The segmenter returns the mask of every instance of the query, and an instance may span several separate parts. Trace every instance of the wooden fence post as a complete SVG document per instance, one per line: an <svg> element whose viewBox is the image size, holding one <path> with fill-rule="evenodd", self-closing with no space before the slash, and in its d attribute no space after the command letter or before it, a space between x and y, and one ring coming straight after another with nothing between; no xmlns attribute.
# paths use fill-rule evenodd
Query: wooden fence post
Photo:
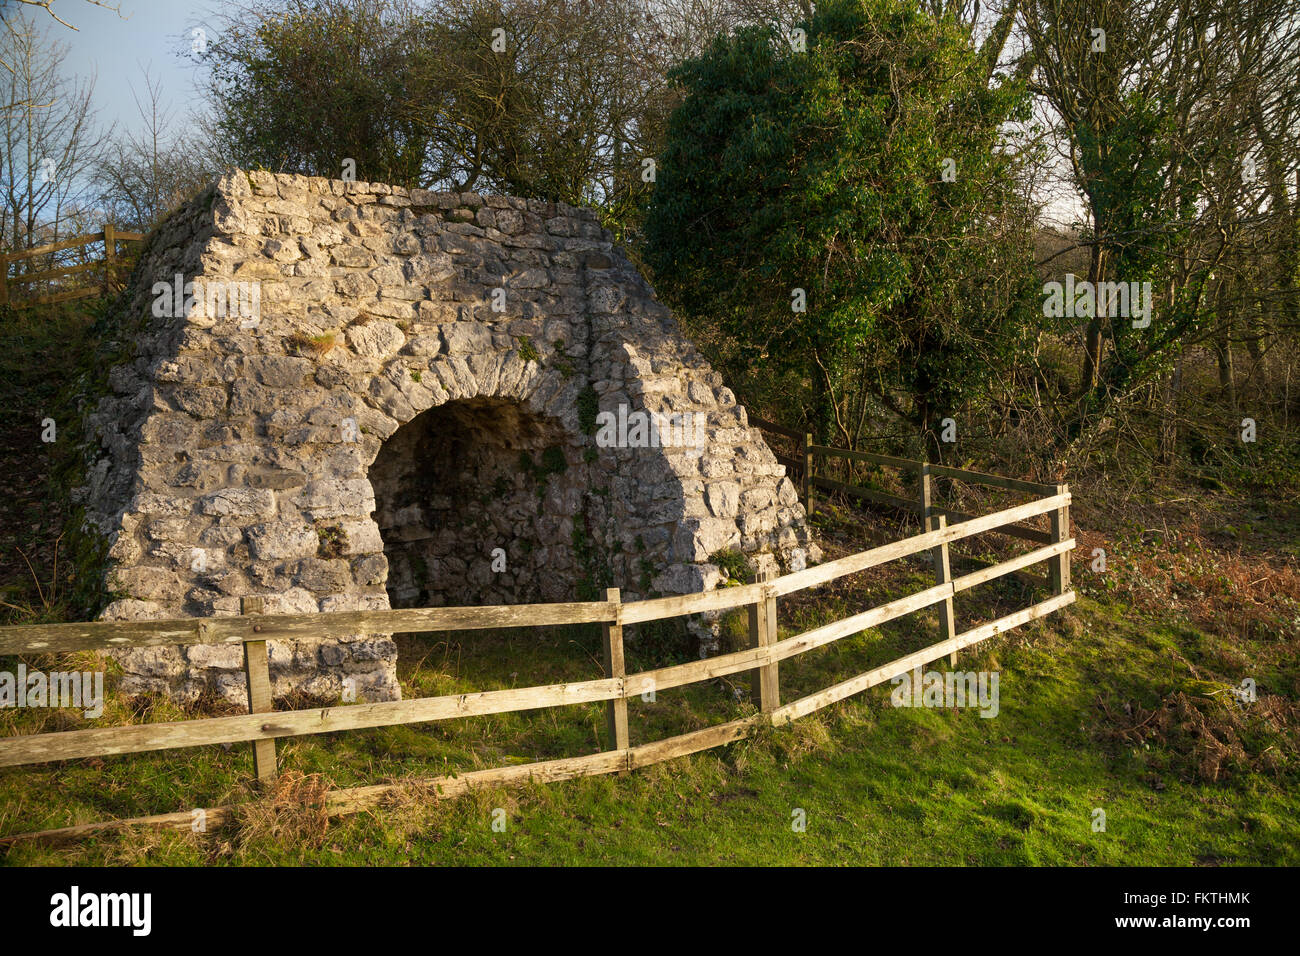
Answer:
<svg viewBox="0 0 1300 956"><path fill-rule="evenodd" d="M813 509L814 484L813 479L813 464L814 456L812 451L813 437L811 433L805 433L803 449L803 493L806 514L811 516Z"/></svg>
<svg viewBox="0 0 1300 956"><path fill-rule="evenodd" d="M946 542L932 549L932 559L935 569L935 579L937 584L949 583L952 579L949 548ZM949 596L938 605L940 622L941 640L952 640L956 635L953 597ZM947 517L942 514L928 516L926 520L928 531L941 530L947 527ZM955 667L957 663L957 654L954 649L949 656L950 665Z"/></svg>
<svg viewBox="0 0 1300 956"><path fill-rule="evenodd" d="M1071 579L1071 572L1069 560L1069 552L1064 552L1051 559L1049 566L1052 592L1056 595L1061 595L1070 589ZM1052 541L1058 543L1068 539L1070 532L1069 506L1065 505L1050 514ZM1069 490L1068 484L1057 484L1056 494L1068 494Z"/></svg>
<svg viewBox="0 0 1300 956"><path fill-rule="evenodd" d="M605 674L607 678L623 679L626 675L621 618L621 607L620 588L608 588L605 593L605 600L617 606L616 621L603 623ZM612 749L618 751L629 749L628 710L626 698L621 697L607 702L607 723Z"/></svg>
<svg viewBox="0 0 1300 956"><path fill-rule="evenodd" d="M750 648L764 647L776 643L777 632L776 621L776 597L765 589L763 596L748 606L749 640ZM756 702L762 712L770 714L780 706L779 679L778 664L774 662L751 670L752 700ZM756 583L765 583L773 577L770 571L759 571L756 576Z"/></svg>
<svg viewBox="0 0 1300 956"><path fill-rule="evenodd" d="M932 505L932 481L928 463L919 463L918 474L919 496L919 512L921 520L921 525L924 529L929 527L928 522Z"/></svg>
<svg viewBox="0 0 1300 956"><path fill-rule="evenodd" d="M9 261L6 255L0 253L0 308L8 304L8 265Z"/></svg>
<svg viewBox="0 0 1300 956"><path fill-rule="evenodd" d="M945 514L934 514L932 477L929 463L922 462L919 468L919 504L922 527L928 532L948 527ZM931 552L937 585L952 581L949 546L945 543L934 548ZM951 639L956 636L953 601L950 596L939 605L940 628L943 641ZM949 656L950 666L956 666L957 658L955 650Z"/></svg>
<svg viewBox="0 0 1300 956"><path fill-rule="evenodd" d="M272 711L272 697L269 676L269 661L266 640L244 641L244 667L247 681L249 713L266 713ZM260 784L268 784L276 779L276 743L274 739L253 741L256 780ZM265 600L259 596L241 598L241 613L247 615L262 614Z"/></svg>
<svg viewBox="0 0 1300 956"><path fill-rule="evenodd" d="M105 254L105 281L104 290L106 295L112 293L113 287L114 264L116 239L114 225L110 222L106 222L103 230Z"/></svg>
<svg viewBox="0 0 1300 956"><path fill-rule="evenodd" d="M930 465L925 462L920 462L920 466L917 470L917 483L919 487L920 505L920 527L930 530L930 511L933 504L932 497L933 491L931 487Z"/></svg>

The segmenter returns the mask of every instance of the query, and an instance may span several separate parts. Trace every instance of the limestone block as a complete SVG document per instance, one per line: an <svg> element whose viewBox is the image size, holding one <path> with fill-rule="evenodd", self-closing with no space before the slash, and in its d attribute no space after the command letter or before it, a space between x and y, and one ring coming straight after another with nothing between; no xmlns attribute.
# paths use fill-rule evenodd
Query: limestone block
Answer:
<svg viewBox="0 0 1300 956"><path fill-rule="evenodd" d="M319 546L319 537L315 528L300 521L276 521L253 525L248 532L249 552L254 559L271 561L307 557L315 554Z"/></svg>
<svg viewBox="0 0 1300 956"><path fill-rule="evenodd" d="M735 518L739 505L739 484L732 482L713 482L708 485L705 492L705 497L710 512L717 518Z"/></svg>
<svg viewBox="0 0 1300 956"><path fill-rule="evenodd" d="M386 359L396 354L406 343L405 334L392 322L382 321L371 321L364 324L353 326L347 329L346 336L349 343L358 355L371 358Z"/></svg>
<svg viewBox="0 0 1300 956"><path fill-rule="evenodd" d="M462 355L490 351L492 342L491 335L488 329L482 324L473 322L444 323L438 327L446 352L451 355Z"/></svg>
<svg viewBox="0 0 1300 956"><path fill-rule="evenodd" d="M226 488L200 497L199 502L200 512L207 515L224 516L261 517L273 515L276 509L275 494L269 490L244 488Z"/></svg>
<svg viewBox="0 0 1300 956"><path fill-rule="evenodd" d="M311 481L291 498L292 503L313 520L343 517L365 517L375 510L374 492L366 479L344 479L332 478Z"/></svg>

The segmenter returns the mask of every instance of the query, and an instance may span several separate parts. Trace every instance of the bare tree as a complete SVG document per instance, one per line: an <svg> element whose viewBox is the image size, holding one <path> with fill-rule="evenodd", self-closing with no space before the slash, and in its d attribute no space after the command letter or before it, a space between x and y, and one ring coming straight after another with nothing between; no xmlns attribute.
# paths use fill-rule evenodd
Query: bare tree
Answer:
<svg viewBox="0 0 1300 956"><path fill-rule="evenodd" d="M73 211L87 207L93 197L89 175L99 161L105 136L96 130L92 101L94 78L72 79L64 74L67 46L40 38L29 21L0 35L0 54L11 66L13 71L0 76L0 101L17 105L0 114L0 233L13 249L24 249L61 235L64 221Z"/></svg>
<svg viewBox="0 0 1300 956"><path fill-rule="evenodd" d="M25 29L29 22L22 13L15 14L12 10L23 11L29 8L43 9L49 16L62 25L75 31L77 27L60 17L53 9L54 0L15 0L15 7L11 9L6 6L7 2L0 2L0 22L5 32L11 36L18 29ZM0 52L0 72L15 73L14 65L8 60L6 53ZM32 105L41 105L27 102L0 102L0 112ZM88 4L110 10L120 15L119 5L111 5L101 0L84 0Z"/></svg>
<svg viewBox="0 0 1300 956"><path fill-rule="evenodd" d="M216 175L219 165L217 160L204 152L200 144L210 141L204 137L186 136L184 131L198 127L195 119L182 124L184 130L178 130L174 110L164 105L162 84L146 68L142 72L142 89L131 88L140 121L139 131L121 133L108 143L103 157L94 170L94 179L102 209L114 222L131 229L147 232L169 212L194 194Z"/></svg>
<svg viewBox="0 0 1300 956"><path fill-rule="evenodd" d="M77 30L75 26L62 18L54 11L53 7L55 0L15 0L19 6L43 9L51 17L59 23L70 29ZM86 3L120 13L120 5L107 3L102 0L84 0Z"/></svg>

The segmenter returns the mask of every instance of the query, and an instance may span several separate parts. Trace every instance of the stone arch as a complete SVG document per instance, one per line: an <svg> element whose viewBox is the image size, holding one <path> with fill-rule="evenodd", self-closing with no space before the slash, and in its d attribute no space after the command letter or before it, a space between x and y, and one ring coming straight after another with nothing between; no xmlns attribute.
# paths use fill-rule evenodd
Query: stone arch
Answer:
<svg viewBox="0 0 1300 956"><path fill-rule="evenodd" d="M368 474L376 499L375 517L389 567L386 588L392 607L525 603L576 600L580 587L571 536L586 518L585 496L590 492L592 463L585 461L580 437L566 433L557 418L540 415L518 400L482 397L453 400L419 413L384 442Z"/></svg>
<svg viewBox="0 0 1300 956"><path fill-rule="evenodd" d="M479 510L454 501L508 539L532 521L545 558L563 570L549 591L532 575L490 578L480 588L482 599L549 600L566 588L577 598L617 585L630 598L710 589L722 580L710 557L724 547L745 551L760 568L798 565L816 555L791 483L719 378L589 211L517 198L440 193L235 170L163 224L145 249L117 320L130 350L110 363L107 391L86 420L90 439L87 485L81 491L89 529L107 540L106 584L114 599L103 615L114 619L239 613L241 596L262 596L268 613L388 608L391 589L399 600L450 600L452 594L418 584L411 553L396 546L403 522L390 505L410 485L421 444L440 443L444 481L458 468L505 474L510 456L501 448L488 455L468 438L528 444L493 508L490 494ZM278 694L298 689L329 697L347 676L357 678L359 697L381 699L398 695L393 643L382 635L272 647L272 681ZM243 699L243 678L236 648L161 649L124 653L126 688L190 696L210 688L233 700ZM171 314L157 308L159 284L255 283L260 313L205 315L200 294L194 307ZM661 441L672 421L695 421L694 441ZM624 427L638 417L664 423L658 431ZM540 508L524 510L521 495L541 493ZM596 425L616 421L613 442ZM251 297L231 292L223 298L244 303Z"/></svg>

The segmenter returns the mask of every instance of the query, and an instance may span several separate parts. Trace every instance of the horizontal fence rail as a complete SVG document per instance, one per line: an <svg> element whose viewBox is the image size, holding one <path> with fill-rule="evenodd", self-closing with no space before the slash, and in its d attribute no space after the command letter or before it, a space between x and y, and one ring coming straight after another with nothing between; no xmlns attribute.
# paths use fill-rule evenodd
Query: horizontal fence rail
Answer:
<svg viewBox="0 0 1300 956"><path fill-rule="evenodd" d="M743 738L760 725L787 723L948 655L953 664L957 651L1063 608L1075 599L1069 580L1069 505L1068 486L1033 486L1047 491L1035 501L951 525L928 501L928 475L957 471L905 461L923 477L921 510L929 531L775 578L763 573L754 583L702 593L626 602L611 588L602 601L513 606L432 608L280 615L261 614L261 598L246 598L239 616L126 622L100 622L0 627L0 655L24 655L202 643L243 645L250 696L249 714L13 736L0 739L0 767L186 747L253 742L258 781L275 777L275 741L284 738L590 703L606 704L609 748L590 755L517 765L441 778L332 791L326 800L332 814L371 807L403 787L426 786L445 796L482 786L627 771ZM266 641L372 633L448 631L600 623L605 645L604 678L560 684L291 711L271 710ZM780 703L779 663L932 606L940 608L940 640L922 649L792 702ZM926 554L934 559L935 585L785 639L777 639L777 599L903 558ZM627 701L634 696L750 671L759 714L635 747L628 740ZM749 648L719 656L630 674L623 670L623 629L626 625L741 608L749 610ZM955 595L1042 562L1049 565L1050 598L958 634L952 608ZM956 578L950 574L948 547L954 542L1043 515L1051 516L1052 530L1047 545ZM180 814L165 815L2 837L0 843L32 837L74 838L98 827L132 824L181 825Z"/></svg>
<svg viewBox="0 0 1300 956"><path fill-rule="evenodd" d="M408 633L596 623L615 620L617 606L606 601L525 605L450 607L366 611L322 612L303 614L172 619L168 620L112 621L0 627L0 654L46 653L195 644L224 644L256 641L344 636L364 630L373 633Z"/></svg>

